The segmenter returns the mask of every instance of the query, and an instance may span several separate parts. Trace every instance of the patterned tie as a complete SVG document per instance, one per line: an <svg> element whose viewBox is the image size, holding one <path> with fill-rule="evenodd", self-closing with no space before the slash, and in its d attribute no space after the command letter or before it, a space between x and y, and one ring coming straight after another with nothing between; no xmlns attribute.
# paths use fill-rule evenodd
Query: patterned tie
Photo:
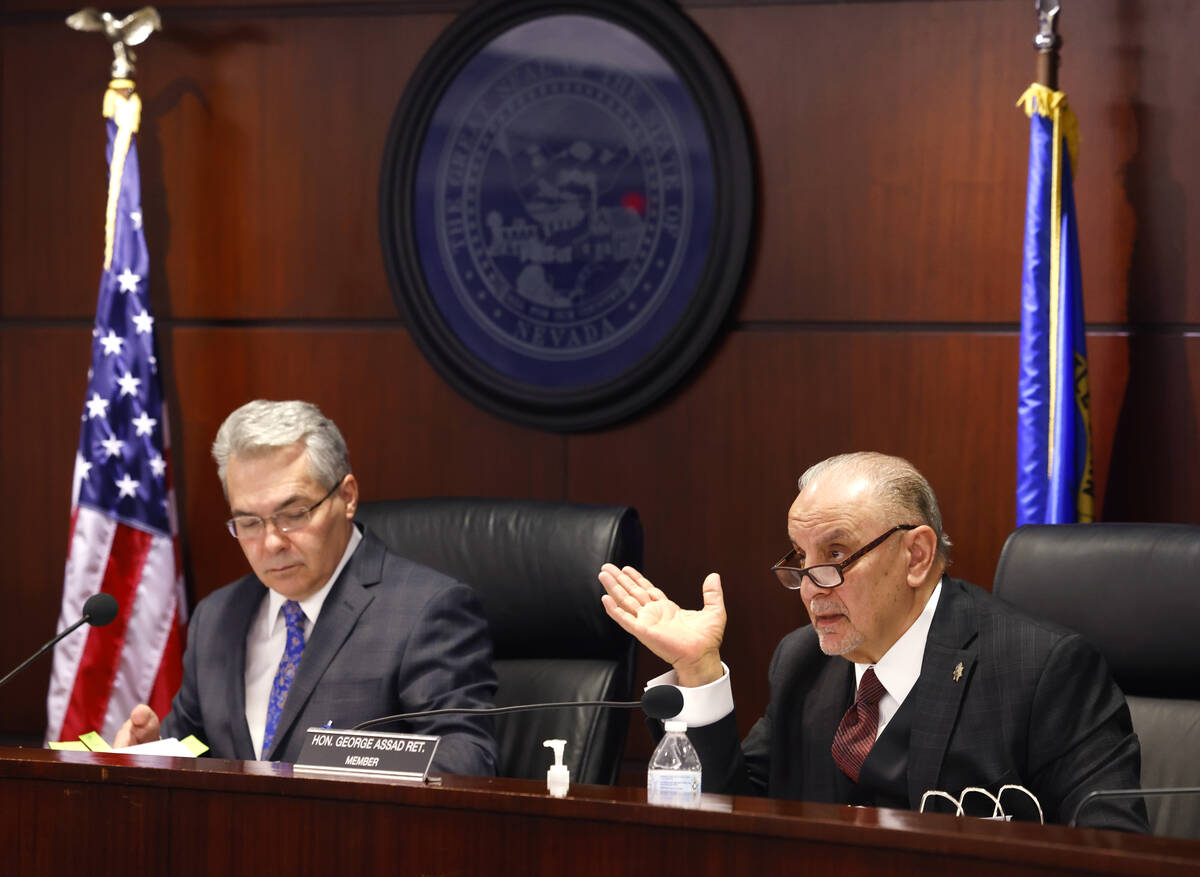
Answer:
<svg viewBox="0 0 1200 877"><path fill-rule="evenodd" d="M294 679L305 645L305 639L302 623L304 617L301 607L297 602L288 600L282 607L286 623L286 644L273 683L268 704L266 723L262 746L262 756L265 758L271 746L290 687Z"/></svg>
<svg viewBox="0 0 1200 877"><path fill-rule="evenodd" d="M854 702L843 717L835 734L832 746L832 753L835 763L849 777L857 783L861 768L875 741L879 718L879 701L886 692L872 668L868 668L863 675Z"/></svg>

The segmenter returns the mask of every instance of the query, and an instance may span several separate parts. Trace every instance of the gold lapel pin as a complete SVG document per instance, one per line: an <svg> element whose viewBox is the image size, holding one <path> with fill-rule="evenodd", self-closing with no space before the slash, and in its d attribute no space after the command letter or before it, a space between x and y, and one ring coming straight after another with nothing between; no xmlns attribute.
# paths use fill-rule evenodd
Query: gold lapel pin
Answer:
<svg viewBox="0 0 1200 877"><path fill-rule="evenodd" d="M963 662L959 662L954 669L952 674L952 678L955 683L961 680L964 670Z"/></svg>

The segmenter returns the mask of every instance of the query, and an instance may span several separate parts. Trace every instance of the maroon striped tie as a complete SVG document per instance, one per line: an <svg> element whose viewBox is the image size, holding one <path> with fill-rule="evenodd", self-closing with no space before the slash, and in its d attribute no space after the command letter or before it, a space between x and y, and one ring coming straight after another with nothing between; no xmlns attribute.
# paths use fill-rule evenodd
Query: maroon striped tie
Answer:
<svg viewBox="0 0 1200 877"><path fill-rule="evenodd" d="M879 701L886 692L872 668L868 668L861 679L854 702L843 717L834 736L832 747L833 758L838 767L854 781L858 781L860 770L875 741L879 718Z"/></svg>

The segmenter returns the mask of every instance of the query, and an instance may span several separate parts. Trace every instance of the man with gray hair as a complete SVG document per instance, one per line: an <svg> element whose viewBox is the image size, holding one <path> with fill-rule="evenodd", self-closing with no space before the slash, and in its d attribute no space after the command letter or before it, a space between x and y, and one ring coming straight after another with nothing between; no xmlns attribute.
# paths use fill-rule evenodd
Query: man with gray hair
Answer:
<svg viewBox="0 0 1200 877"><path fill-rule="evenodd" d="M636 570L606 565L599 574L607 614L673 668L650 684L677 684L685 695L683 718L702 761L704 790L828 802L917 809L926 790L941 790L957 798L966 787L981 787L994 794L1010 783L1024 786L1036 796L1047 821L1066 822L1087 792L1139 786L1140 751L1126 704L1099 653L1076 634L1025 615L976 586L945 576L949 546L934 493L925 478L907 461L871 452L833 456L804 472L787 520L791 549L773 568L781 584L800 593L812 623L785 636L769 665L770 699L766 713L739 744L729 674L718 653L727 623L720 577L713 572L703 582L703 609L683 610ZM1147 832L1144 803L1139 800L1098 801L1083 812L1081 825ZM1009 792L1005 804L1023 803Z"/></svg>
<svg viewBox="0 0 1200 877"><path fill-rule="evenodd" d="M198 735L217 757L296 761L308 726L348 728L367 719L419 710L489 707L496 689L487 624L473 590L442 574L390 553L380 540L354 523L359 491L341 431L311 403L256 400L233 411L219 429L212 450L232 516L226 524L254 572L201 600L190 621L182 684L160 728L168 736ZM412 721L409 731L441 737L431 769L435 773L494 774L498 752L486 718L458 715ZM117 746L159 739L160 721L147 705L138 705L117 736Z"/></svg>

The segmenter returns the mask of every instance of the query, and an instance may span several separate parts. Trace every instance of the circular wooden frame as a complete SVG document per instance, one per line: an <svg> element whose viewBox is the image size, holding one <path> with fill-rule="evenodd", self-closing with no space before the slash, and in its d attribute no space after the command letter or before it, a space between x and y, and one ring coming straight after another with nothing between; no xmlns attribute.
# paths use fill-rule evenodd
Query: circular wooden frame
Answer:
<svg viewBox="0 0 1200 877"><path fill-rule="evenodd" d="M476 405L516 423L554 431L592 430L626 419L662 397L690 371L715 339L738 292L752 236L755 184L751 145L740 103L719 57L696 27L671 4L608 0L498 0L463 14L441 35L416 69L394 116L385 150L380 186L380 239L393 294L418 347L443 378ZM596 190L612 152L577 143L555 153L571 126L611 124L619 129L591 141L629 144L622 174L634 181L622 195L610 186L614 206L597 206ZM556 242L552 235L568 209L578 221L580 180L591 186L589 232ZM623 58L657 67L644 77L619 69ZM507 203L495 200L497 177L512 181ZM495 204L527 214L506 227ZM583 271L571 260L578 251L590 254ZM531 118L548 123L545 143ZM552 281L562 271L573 272L565 286ZM574 57L617 59L575 63ZM590 271L591 288L578 278Z"/></svg>

